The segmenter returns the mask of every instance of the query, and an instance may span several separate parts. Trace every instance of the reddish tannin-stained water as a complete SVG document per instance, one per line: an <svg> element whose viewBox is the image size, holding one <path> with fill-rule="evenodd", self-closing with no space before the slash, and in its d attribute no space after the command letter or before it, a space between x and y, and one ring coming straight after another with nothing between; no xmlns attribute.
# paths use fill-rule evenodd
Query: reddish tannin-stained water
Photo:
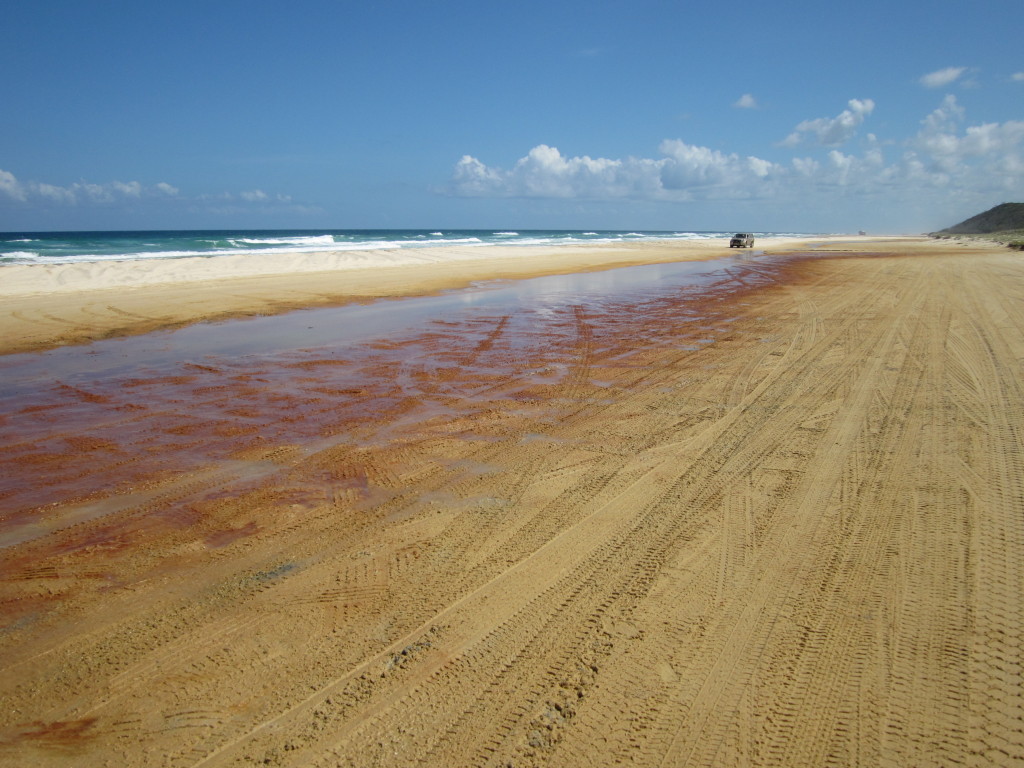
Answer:
<svg viewBox="0 0 1024 768"><path fill-rule="evenodd" d="M768 282L780 262L730 259L632 268L487 285L434 297L385 301L209 325L1 359L0 434L6 449L0 461L0 547L37 537L48 531L145 504L177 509L189 492L175 483L176 474L204 467L204 493L235 492L281 472L286 453L298 457L341 442L367 444L395 439L407 425L454 419L472 403L497 397L530 399L537 390L575 375L574 355L599 353L611 365L627 365L636 349L670 339L682 349L697 349L727 328L728 318L716 318L711 297ZM648 338L622 338L617 329L646 314L657 321L628 326L647 329Z"/></svg>

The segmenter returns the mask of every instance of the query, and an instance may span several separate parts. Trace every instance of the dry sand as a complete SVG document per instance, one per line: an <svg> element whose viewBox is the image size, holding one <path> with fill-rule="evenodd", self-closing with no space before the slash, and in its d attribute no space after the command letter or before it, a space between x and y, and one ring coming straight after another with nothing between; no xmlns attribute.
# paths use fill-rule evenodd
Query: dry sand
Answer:
<svg viewBox="0 0 1024 768"><path fill-rule="evenodd" d="M999 249L906 239L829 243L813 257L752 258L706 291L665 294L644 302L564 307L546 316L478 313L340 357L311 352L267 362L183 367L178 373L38 392L0 415L4 439L0 528L0 766L605 766L1020 765L1024 758L1021 637L1024 584L1024 255ZM2 328L21 328L10 350L192 321L214 296L217 316L342 301L347 297L420 290L404 272L351 289L347 278L201 283L5 297ZM450 284L488 274L479 265L450 276ZM658 248L613 257L658 260ZM43 336L23 329L49 321Z"/></svg>

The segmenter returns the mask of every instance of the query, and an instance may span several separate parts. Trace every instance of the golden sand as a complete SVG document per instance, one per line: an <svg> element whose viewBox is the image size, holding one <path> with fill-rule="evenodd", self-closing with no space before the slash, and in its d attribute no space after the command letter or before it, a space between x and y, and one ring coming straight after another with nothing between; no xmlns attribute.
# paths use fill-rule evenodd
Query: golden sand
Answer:
<svg viewBox="0 0 1024 768"><path fill-rule="evenodd" d="M826 243L809 258L756 259L702 292L682 292L603 312L581 303L537 316L478 313L337 357L320 350L251 363L242 360L29 395L2 416L0 545L0 765L89 766L863 766L1018 765L1024 760L1021 642L1024 576L1024 256L1003 250L910 239ZM13 296L3 302L8 349L24 349L217 317L452 287L473 280L673 258L659 248L561 255L542 268L530 258L473 266L424 282L409 268L361 282L336 273Z"/></svg>

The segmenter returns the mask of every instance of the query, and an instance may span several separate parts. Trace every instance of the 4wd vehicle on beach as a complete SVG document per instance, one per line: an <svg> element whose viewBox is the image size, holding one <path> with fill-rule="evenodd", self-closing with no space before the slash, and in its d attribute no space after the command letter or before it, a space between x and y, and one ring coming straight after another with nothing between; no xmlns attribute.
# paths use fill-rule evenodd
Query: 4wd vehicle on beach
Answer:
<svg viewBox="0 0 1024 768"><path fill-rule="evenodd" d="M753 248L754 240L752 233L736 233L731 239L729 245L730 248L735 247L741 247Z"/></svg>

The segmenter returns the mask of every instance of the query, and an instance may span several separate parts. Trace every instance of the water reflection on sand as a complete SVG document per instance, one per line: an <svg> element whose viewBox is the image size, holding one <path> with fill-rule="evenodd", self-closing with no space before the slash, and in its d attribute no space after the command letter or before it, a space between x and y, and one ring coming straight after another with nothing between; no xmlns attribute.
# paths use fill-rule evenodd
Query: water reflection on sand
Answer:
<svg viewBox="0 0 1024 768"><path fill-rule="evenodd" d="M0 358L1 402L48 386L56 380L79 387L98 377L131 376L142 370L149 374L183 362L201 362L204 358L270 354L328 346L339 347L391 336L449 320L468 309L482 309L497 313L510 313L532 307L537 310L569 304L587 306L611 300L627 300L686 286L697 286L722 278L731 269L743 269L750 255L725 259L628 267L604 271L551 276L505 282L490 282L434 296L380 300L369 303L298 311L278 315L196 325L139 336L104 340L81 346L64 347L40 353L15 354Z"/></svg>

